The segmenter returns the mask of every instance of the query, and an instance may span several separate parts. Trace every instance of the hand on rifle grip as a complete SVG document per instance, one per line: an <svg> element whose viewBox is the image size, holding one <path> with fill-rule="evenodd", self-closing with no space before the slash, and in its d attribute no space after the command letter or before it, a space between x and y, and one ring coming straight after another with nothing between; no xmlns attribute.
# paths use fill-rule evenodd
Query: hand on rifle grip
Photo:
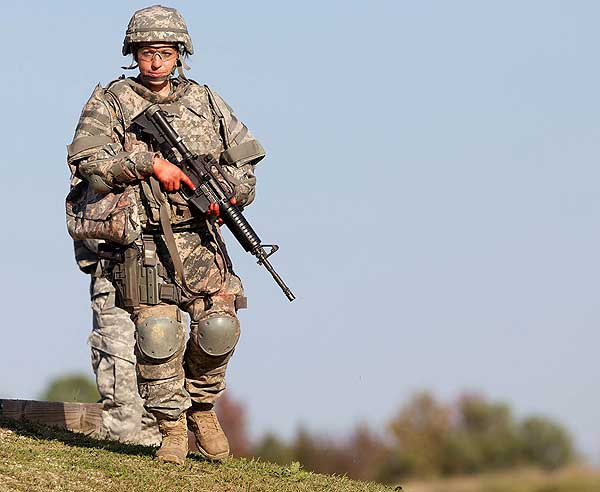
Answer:
<svg viewBox="0 0 600 492"><path fill-rule="evenodd" d="M207 213L209 215L213 215L217 218L220 214L220 208L218 203L210 203L208 208Z"/></svg>
<svg viewBox="0 0 600 492"><path fill-rule="evenodd" d="M195 190L195 185L187 175L177 166L162 158L155 156L153 159L153 174L161 184L165 191L176 191L180 189L182 183L186 184L191 190Z"/></svg>

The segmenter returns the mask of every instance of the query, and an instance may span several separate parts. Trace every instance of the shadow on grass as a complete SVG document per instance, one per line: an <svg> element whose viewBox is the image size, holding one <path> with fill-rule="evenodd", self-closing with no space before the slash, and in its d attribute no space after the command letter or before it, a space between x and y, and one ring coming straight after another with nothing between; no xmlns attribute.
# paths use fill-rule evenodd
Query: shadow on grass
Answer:
<svg viewBox="0 0 600 492"><path fill-rule="evenodd" d="M13 420L0 417L0 428L4 428L9 429L22 436L37 439L41 439L61 442L69 446L84 448L89 448L100 449L115 453L136 456L146 456L153 457L156 451L156 447L150 446L122 443L110 440L97 439L63 429L54 428L31 422ZM196 462L210 463L216 465L222 462L210 460L199 453L195 452L190 452L187 459Z"/></svg>
<svg viewBox="0 0 600 492"><path fill-rule="evenodd" d="M155 448L151 446L119 443L115 441L95 439L87 436L83 434L71 432L67 430L54 428L31 422L17 421L0 417L0 427L9 429L22 436L34 438L61 442L67 445L76 447L101 449L116 453L122 454L142 456L153 456L155 452Z"/></svg>

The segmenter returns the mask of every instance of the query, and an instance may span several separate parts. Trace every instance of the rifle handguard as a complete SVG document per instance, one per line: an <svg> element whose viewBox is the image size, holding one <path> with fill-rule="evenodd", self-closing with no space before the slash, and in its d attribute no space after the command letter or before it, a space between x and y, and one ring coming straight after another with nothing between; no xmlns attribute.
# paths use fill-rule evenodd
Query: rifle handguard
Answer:
<svg viewBox="0 0 600 492"><path fill-rule="evenodd" d="M197 187L195 192L184 194L189 203L199 209L202 213L206 212L207 203L218 203L223 221L246 252L250 253L256 257L258 264L265 267L290 301L295 299L294 295L281 278L267 259L280 248L275 245L269 245L271 251L267 252L260 239L240 210L236 205L231 203L231 198L223 188L219 180L213 173L212 168L216 168L221 178L231 185L218 162L212 158L203 162L187 148L182 139L166 118L163 112L158 105L154 104L145 111L146 118L151 122L162 138L182 156L182 162L176 164L180 167L185 166L184 171L190 171L195 175L190 177Z"/></svg>

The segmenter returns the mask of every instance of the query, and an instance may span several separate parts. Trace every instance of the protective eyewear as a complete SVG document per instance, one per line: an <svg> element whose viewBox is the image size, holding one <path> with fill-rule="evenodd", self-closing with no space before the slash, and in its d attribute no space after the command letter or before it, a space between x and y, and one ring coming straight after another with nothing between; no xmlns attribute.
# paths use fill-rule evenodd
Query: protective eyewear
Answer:
<svg viewBox="0 0 600 492"><path fill-rule="evenodd" d="M147 48L142 48L137 51L138 59L146 62L153 61L155 56L158 55L162 61L170 61L174 59L178 54L177 50L170 48L157 49Z"/></svg>

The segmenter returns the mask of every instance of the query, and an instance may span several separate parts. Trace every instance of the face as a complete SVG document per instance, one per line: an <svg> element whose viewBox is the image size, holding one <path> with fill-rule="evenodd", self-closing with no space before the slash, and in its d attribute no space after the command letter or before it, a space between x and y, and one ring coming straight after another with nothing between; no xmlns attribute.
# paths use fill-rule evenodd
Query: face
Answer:
<svg viewBox="0 0 600 492"><path fill-rule="evenodd" d="M156 43L140 46L136 51L136 60L139 66L140 74L143 83L150 89L159 89L163 87L170 77L177 62L177 55L178 53L176 44L172 43Z"/></svg>

